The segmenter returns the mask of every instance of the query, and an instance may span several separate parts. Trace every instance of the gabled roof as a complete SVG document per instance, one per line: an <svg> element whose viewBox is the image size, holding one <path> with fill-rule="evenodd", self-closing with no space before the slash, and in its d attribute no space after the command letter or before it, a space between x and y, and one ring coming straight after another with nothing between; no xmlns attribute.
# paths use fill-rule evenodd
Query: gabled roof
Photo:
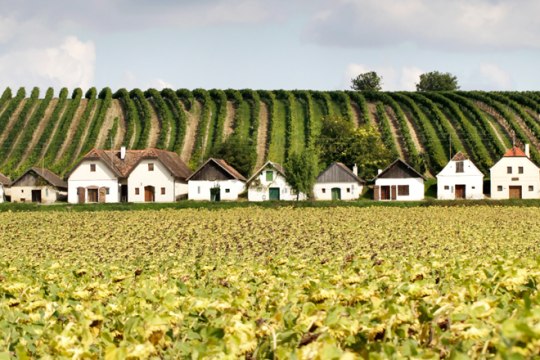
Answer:
<svg viewBox="0 0 540 360"><path fill-rule="evenodd" d="M417 175L416 177L423 178L421 179L425 180L424 176L422 175L411 166L402 160L398 158L386 168L375 177L372 181L373 181L379 178L384 178L386 174L396 167L399 167L405 170L411 174ZM408 177L412 177L414 176L410 176Z"/></svg>
<svg viewBox="0 0 540 360"><path fill-rule="evenodd" d="M316 180L316 183L320 182L325 175L326 174L331 170L335 168L336 169L344 174L348 177L350 177L350 180L356 182L360 184L364 184L365 182L364 180L360 178L351 170L345 165L343 163L339 162L335 162L331 164L324 170L319 174ZM335 181L338 182L340 181Z"/></svg>
<svg viewBox="0 0 540 360"><path fill-rule="evenodd" d="M160 149L150 148L141 150L127 150L124 159L121 159L120 150L113 150L93 149L83 157L67 176L69 176L84 160L101 160L117 177L122 178L128 177L141 161L145 159L157 159L168 169L175 178L186 179L190 176L192 172L176 153Z"/></svg>
<svg viewBox="0 0 540 360"><path fill-rule="evenodd" d="M457 152L451 160L452 161L462 161L469 160L469 158L464 154L460 151L458 152Z"/></svg>
<svg viewBox="0 0 540 360"><path fill-rule="evenodd" d="M461 152L457 152L454 156L446 165L436 176L437 178L442 177L456 177L461 178L467 176L485 176L476 166L466 155ZM452 162L465 162L466 166L464 164L463 172L456 173L456 169L457 165L453 165Z"/></svg>
<svg viewBox="0 0 540 360"><path fill-rule="evenodd" d="M9 186L11 183L10 179L2 174L0 172L0 184L4 186Z"/></svg>
<svg viewBox="0 0 540 360"><path fill-rule="evenodd" d="M247 184L252 183L250 182L258 176L259 176L261 172L270 167L274 168L279 174L286 178L284 169L281 164L276 163L271 161L268 161L262 166L247 180Z"/></svg>
<svg viewBox="0 0 540 360"><path fill-rule="evenodd" d="M503 156L504 157L527 157L527 156L523 150L516 146L513 146L511 149L507 150Z"/></svg>
<svg viewBox="0 0 540 360"><path fill-rule="evenodd" d="M246 178L224 160L222 159L209 158L206 162L202 165L185 180L189 180L195 176L202 171L211 163L213 163L217 165L234 179L246 182Z"/></svg>
<svg viewBox="0 0 540 360"><path fill-rule="evenodd" d="M16 186L17 182L21 180L24 176L32 172L33 172L46 181L51 185L58 188L67 188L68 186L64 180L54 173L47 169L43 168L36 167L32 167L26 171L18 178L12 182L11 186Z"/></svg>

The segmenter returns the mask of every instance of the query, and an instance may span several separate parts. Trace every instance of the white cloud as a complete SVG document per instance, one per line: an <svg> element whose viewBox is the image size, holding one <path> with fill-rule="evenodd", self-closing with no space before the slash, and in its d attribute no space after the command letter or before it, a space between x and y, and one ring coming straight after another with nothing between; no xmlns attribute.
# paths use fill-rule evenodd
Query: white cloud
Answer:
<svg viewBox="0 0 540 360"><path fill-rule="evenodd" d="M510 90L514 87L513 80L509 73L497 65L492 63L481 63L474 71L466 83L464 89L476 90L480 89L488 91L493 90Z"/></svg>
<svg viewBox="0 0 540 360"><path fill-rule="evenodd" d="M16 87L20 86L65 87L72 89L76 87L89 88L93 85L96 53L94 44L90 41L84 42L73 36L68 36L58 46L43 48L27 48L10 52L0 57L0 77L5 85Z"/></svg>
<svg viewBox="0 0 540 360"><path fill-rule="evenodd" d="M422 69L412 66L406 66L397 68L389 66L368 66L364 64L358 64L352 63L347 66L344 76L344 87L350 88L351 79L363 73L371 71L375 71L378 75L382 77L382 87L384 91L412 91L416 89L416 84L419 80L420 74L425 73Z"/></svg>
<svg viewBox="0 0 540 360"><path fill-rule="evenodd" d="M314 14L304 36L311 40L326 45L353 47L382 46L411 43L424 48L477 51L507 49L540 48L537 35L540 31L540 23L537 19L537 15L540 11L540 3L536 0L452 0L334 0L321 10L319 14Z"/></svg>

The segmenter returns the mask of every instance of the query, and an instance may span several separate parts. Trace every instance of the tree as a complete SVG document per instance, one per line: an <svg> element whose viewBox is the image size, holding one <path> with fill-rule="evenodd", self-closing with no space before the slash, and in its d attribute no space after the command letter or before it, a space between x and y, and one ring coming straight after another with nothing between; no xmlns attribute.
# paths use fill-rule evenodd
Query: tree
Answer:
<svg viewBox="0 0 540 360"><path fill-rule="evenodd" d="M459 89L457 77L449 73L442 73L438 71L434 71L426 73L420 75L420 80L416 87L417 91L454 91Z"/></svg>
<svg viewBox="0 0 540 360"><path fill-rule="evenodd" d="M357 128L350 122L342 118L334 118L324 119L318 141L320 159L324 168L333 162L338 161L343 163L351 169L356 163L358 167L359 176L366 178L371 178L376 175L377 169L382 168L388 164L392 159L392 153L384 144L378 131L370 125L364 125Z"/></svg>
<svg viewBox="0 0 540 360"><path fill-rule="evenodd" d="M355 78L351 80L352 85L351 86L352 89L358 91L381 91L382 87L382 77L372 70L371 72L360 74Z"/></svg>
<svg viewBox="0 0 540 360"><path fill-rule="evenodd" d="M251 172L256 162L256 151L254 151L252 141L239 135L230 135L225 141L218 145L211 155L212 157L221 158L223 159L245 176L248 176Z"/></svg>
<svg viewBox="0 0 540 360"><path fill-rule="evenodd" d="M304 193L311 198L313 189L318 173L318 159L316 151L313 149L307 148L303 150L304 151L291 153L284 165L284 170L287 178L287 182L296 193L297 195L297 200L299 200L300 193Z"/></svg>

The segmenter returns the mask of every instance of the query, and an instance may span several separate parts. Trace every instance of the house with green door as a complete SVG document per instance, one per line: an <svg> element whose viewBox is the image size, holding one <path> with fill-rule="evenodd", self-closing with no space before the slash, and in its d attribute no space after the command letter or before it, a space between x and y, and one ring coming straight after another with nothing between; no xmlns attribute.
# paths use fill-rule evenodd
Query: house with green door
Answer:
<svg viewBox="0 0 540 360"><path fill-rule="evenodd" d="M267 161L263 166L256 171L252 177L247 180L246 186L248 190L248 200L253 201L286 200L284 201L297 200L304 200L308 197L302 193L298 196L287 182L285 172L283 168L280 164L271 161Z"/></svg>
<svg viewBox="0 0 540 360"><path fill-rule="evenodd" d="M319 174L316 180L313 193L316 200L330 200L334 201L341 200L357 200L362 193L365 181L357 176L357 166L355 165L352 170L342 163L340 162L334 162Z"/></svg>

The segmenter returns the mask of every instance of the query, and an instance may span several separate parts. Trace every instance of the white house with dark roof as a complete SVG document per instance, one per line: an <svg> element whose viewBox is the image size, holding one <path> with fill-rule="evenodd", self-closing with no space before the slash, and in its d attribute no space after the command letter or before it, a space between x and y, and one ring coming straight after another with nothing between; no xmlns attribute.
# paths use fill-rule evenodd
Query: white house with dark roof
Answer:
<svg viewBox="0 0 540 360"><path fill-rule="evenodd" d="M352 171L345 165L339 162L334 162L318 175L314 188L314 196L316 200L355 200L359 198L366 182L357 176L357 167L355 166Z"/></svg>
<svg viewBox="0 0 540 360"><path fill-rule="evenodd" d="M267 161L264 165L257 170L247 181L246 186L248 190L248 201L254 201L283 200L287 201L294 200L304 200L308 197L305 194L301 193L297 195L287 182L285 171L281 165L271 161Z"/></svg>
<svg viewBox="0 0 540 360"><path fill-rule="evenodd" d="M240 193L244 192L246 180L246 178L224 160L220 159L209 158L206 162L197 169L188 179L188 200L217 201L228 200L230 201L237 200Z"/></svg>
<svg viewBox="0 0 540 360"><path fill-rule="evenodd" d="M380 170L377 176L373 179L375 183L374 188L374 200L379 201L389 201L394 200L401 201L424 200L424 182L425 178L416 170L401 159L397 159L384 170Z"/></svg>
<svg viewBox="0 0 540 360"><path fill-rule="evenodd" d="M26 171L18 178L11 183L10 190L11 202L29 202L49 204L65 198L67 194L67 183L61 178L46 168L32 167Z"/></svg>
<svg viewBox="0 0 540 360"><path fill-rule="evenodd" d="M533 163L529 156L529 147L526 143L525 151L515 146L507 151L499 161L490 169L491 189L491 199L536 199L540 198L540 171L537 165Z"/></svg>
<svg viewBox="0 0 540 360"><path fill-rule="evenodd" d="M6 197L5 188L9 187L11 183L10 179L0 173L0 203L4 202Z"/></svg>
<svg viewBox="0 0 540 360"><path fill-rule="evenodd" d="M483 199L483 181L484 175L467 156L459 151L437 175L437 199L442 200L471 199Z"/></svg>
<svg viewBox="0 0 540 360"><path fill-rule="evenodd" d="M182 197L187 197L187 177L192 173L176 153L158 149L127 150L123 147L119 150L108 150L94 149L84 156L68 175L68 203L99 203L136 202L173 202Z"/></svg>

